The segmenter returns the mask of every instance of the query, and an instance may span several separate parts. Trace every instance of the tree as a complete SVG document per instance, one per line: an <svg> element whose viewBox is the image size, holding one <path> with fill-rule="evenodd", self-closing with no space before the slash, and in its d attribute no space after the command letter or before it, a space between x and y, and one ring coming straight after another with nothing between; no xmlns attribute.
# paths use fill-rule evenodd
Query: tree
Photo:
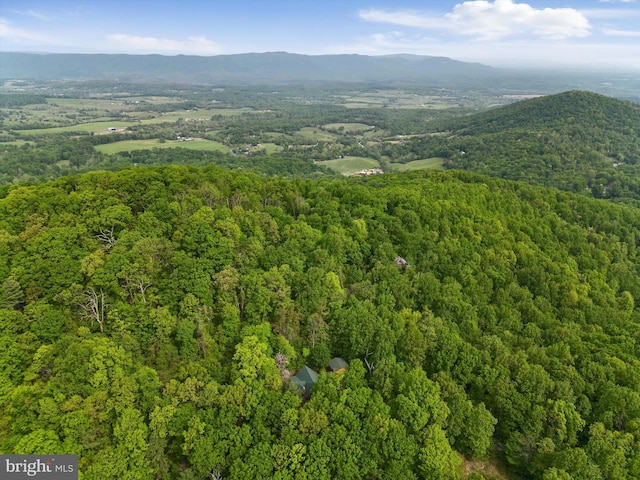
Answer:
<svg viewBox="0 0 640 480"><path fill-rule="evenodd" d="M82 300L78 305L82 313L83 317L90 319L92 323L94 321L99 324L100 332L104 332L104 324L106 319L105 312L107 305L105 299L105 292L101 289L97 292L94 287L89 287L82 296Z"/></svg>
<svg viewBox="0 0 640 480"><path fill-rule="evenodd" d="M8 309L12 309L24 301L24 293L20 285L17 280L11 277L7 277L2 283L0 287L0 308Z"/></svg>
<svg viewBox="0 0 640 480"><path fill-rule="evenodd" d="M398 393L394 401L396 415L408 428L411 432L416 433L420 432L428 425L434 424L443 426L449 414L449 409L440 397L440 390L438 384L428 379L423 370L419 369L414 369L401 376L400 383L397 388Z"/></svg>
<svg viewBox="0 0 640 480"><path fill-rule="evenodd" d="M418 469L424 478L435 479L433 480L457 479L461 478L460 470L461 460L448 443L445 434L438 425L429 425L422 434L424 440L423 445L418 454Z"/></svg>
<svg viewBox="0 0 640 480"><path fill-rule="evenodd" d="M469 454L472 459L483 459L487 457L490 448L493 442L493 433L497 420L486 408L482 403L472 409L463 429L459 442L465 452Z"/></svg>

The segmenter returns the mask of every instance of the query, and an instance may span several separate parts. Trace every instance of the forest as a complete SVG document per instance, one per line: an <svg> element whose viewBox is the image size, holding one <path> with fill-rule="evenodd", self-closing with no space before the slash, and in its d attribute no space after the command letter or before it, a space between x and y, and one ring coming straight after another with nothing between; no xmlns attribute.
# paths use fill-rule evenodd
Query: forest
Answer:
<svg viewBox="0 0 640 480"><path fill-rule="evenodd" d="M0 196L0 452L76 453L82 479L419 479L489 479L518 478L606 480L640 478L640 210L634 206L462 171L420 171L351 178L293 178L227 170L214 166L145 166L72 175L41 183L4 185ZM317 373L317 383L302 394L292 378L308 368ZM345 359L345 372L327 371L334 357Z"/></svg>

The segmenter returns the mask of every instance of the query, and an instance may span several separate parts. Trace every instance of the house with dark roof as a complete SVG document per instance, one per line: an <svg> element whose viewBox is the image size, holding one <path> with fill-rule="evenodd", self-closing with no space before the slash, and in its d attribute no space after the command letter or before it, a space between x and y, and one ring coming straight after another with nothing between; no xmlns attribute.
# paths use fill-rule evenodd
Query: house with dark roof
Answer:
<svg viewBox="0 0 640 480"><path fill-rule="evenodd" d="M293 384L297 387L298 391L302 394L305 399L309 398L311 391L313 387L317 382L318 378L318 374L313 370L309 367L305 365L297 374L290 379Z"/></svg>
<svg viewBox="0 0 640 480"><path fill-rule="evenodd" d="M340 373L346 371L346 369L348 365L347 363L343 358L339 357L334 357L329 363L329 370L333 373Z"/></svg>

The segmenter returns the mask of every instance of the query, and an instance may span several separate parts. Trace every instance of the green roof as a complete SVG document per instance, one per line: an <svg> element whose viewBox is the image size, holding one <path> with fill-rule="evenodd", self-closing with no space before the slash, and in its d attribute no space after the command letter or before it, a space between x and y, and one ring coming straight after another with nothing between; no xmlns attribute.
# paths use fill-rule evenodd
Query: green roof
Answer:
<svg viewBox="0 0 640 480"><path fill-rule="evenodd" d="M304 396L308 397L312 388L317 382L318 377L317 373L307 366L305 365L295 376L291 377L291 381L300 388L304 392Z"/></svg>
<svg viewBox="0 0 640 480"><path fill-rule="evenodd" d="M337 371L348 367L348 364L343 358L339 357L334 357L329 363L329 367L333 373Z"/></svg>

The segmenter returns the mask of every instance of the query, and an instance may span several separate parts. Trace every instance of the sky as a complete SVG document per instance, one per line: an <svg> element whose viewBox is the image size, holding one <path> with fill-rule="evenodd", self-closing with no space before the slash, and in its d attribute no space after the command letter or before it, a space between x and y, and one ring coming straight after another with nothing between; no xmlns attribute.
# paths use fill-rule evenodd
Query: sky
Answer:
<svg viewBox="0 0 640 480"><path fill-rule="evenodd" d="M501 67L555 67L640 70L640 0L370 0L172 0L0 0L0 51L74 53L181 54L205 56L254 52L283 51L302 54L353 54L382 55L403 53L446 57Z"/></svg>

